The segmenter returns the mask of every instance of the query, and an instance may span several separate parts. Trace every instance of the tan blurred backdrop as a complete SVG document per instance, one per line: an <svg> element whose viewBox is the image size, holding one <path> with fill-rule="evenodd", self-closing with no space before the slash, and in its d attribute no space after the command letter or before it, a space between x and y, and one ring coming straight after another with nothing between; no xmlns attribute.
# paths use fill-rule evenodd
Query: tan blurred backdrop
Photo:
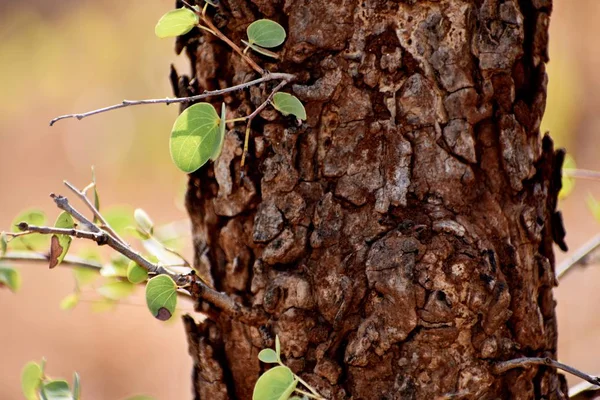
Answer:
<svg viewBox="0 0 600 400"><path fill-rule="evenodd" d="M61 183L64 178L82 187L90 181L90 166L95 165L103 205L129 204L146 209L158 224L187 218L181 204L186 178L169 162L168 135L177 111L176 107L150 106L125 109L79 121L63 121L50 129L47 121L60 114L85 111L127 99L163 97L171 95L167 77L169 64L174 62L183 73L188 71L184 58L173 55L173 41L155 39L152 28L159 17L173 6L174 0L86 0L44 0L22 2L0 1L0 229L8 229L13 218L24 208L38 206L53 218L57 213L47 195L52 192L66 193ZM20 265L24 283L17 295L0 289L0 399L21 399L20 370L26 362L47 357L49 374L70 379L74 370L81 374L84 399L120 399L139 392L161 399L189 399L191 366L181 322L166 326L154 320L146 309L141 293L110 313L94 314L85 302L70 312L59 311L59 301L73 290L73 275L65 267L50 271L43 265ZM600 112L600 53L597 49L600 32L600 0L556 0L551 27L550 97L545 124L559 143L568 148L580 168L600 170ZM573 272L562 281L556 292L559 320L559 359L594 374L600 374L600 316L595 312L600 301L600 268L591 267ZM561 203L568 233L567 242L573 251L600 229L584 205L588 192L600 197L600 182L578 181L572 195Z"/></svg>

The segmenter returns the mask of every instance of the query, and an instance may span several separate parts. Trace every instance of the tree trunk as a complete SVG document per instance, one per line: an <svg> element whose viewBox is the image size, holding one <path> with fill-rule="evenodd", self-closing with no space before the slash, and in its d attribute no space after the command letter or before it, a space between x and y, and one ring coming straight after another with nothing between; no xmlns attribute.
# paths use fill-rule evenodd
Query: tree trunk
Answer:
<svg viewBox="0 0 600 400"><path fill-rule="evenodd" d="M539 128L545 105L548 28L552 0L222 0L218 8L209 10L215 24L236 43L245 38L245 27L260 17L280 22L289 34L277 61L252 55L267 70L297 74L298 80L288 89L305 103L308 118L302 125L267 108L253 123L247 167L240 167L244 128L230 125L221 158L190 176L187 205L193 225L196 267L214 287L235 297L240 303L265 310L269 322L260 327L248 326L202 304L209 317L203 324L185 317L191 354L194 359L193 388L196 399L250 399L255 382L265 367L256 357L261 348L273 347L275 334L279 335L286 364L328 399L560 399L566 397L565 379L550 368L535 367L494 374L494 362L527 356L556 358L557 327L552 289L555 285L553 240L564 248L564 232L556 204L563 153L554 151L550 137L541 137ZM191 61L193 79L171 75L178 96L235 85L258 76L220 40L196 29L178 40L177 51L185 49ZM246 116L265 100L275 83L213 100L227 102L229 115Z"/></svg>

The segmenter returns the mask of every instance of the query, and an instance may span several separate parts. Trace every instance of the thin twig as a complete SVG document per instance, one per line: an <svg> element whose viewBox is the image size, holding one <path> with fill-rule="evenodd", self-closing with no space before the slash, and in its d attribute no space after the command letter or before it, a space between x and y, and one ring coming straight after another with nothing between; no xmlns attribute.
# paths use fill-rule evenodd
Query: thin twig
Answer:
<svg viewBox="0 0 600 400"><path fill-rule="evenodd" d="M583 179L593 180L597 181L600 180L600 171L587 170L583 169L575 169L567 168L562 170L564 176L569 177Z"/></svg>
<svg viewBox="0 0 600 400"><path fill-rule="evenodd" d="M126 243L113 229L88 198L87 199L86 193L89 187L89 186L81 191L67 181L64 181L64 184L75 194L83 201L93 214L96 219L102 223L101 227L114 237L122 243Z"/></svg>
<svg viewBox="0 0 600 400"><path fill-rule="evenodd" d="M600 385L600 378L593 376L587 374L572 367L547 357L524 357L496 363L493 368L493 373L497 374L501 374L509 370L516 368L525 368L534 365L543 365L562 370L587 381L595 385Z"/></svg>
<svg viewBox="0 0 600 400"><path fill-rule="evenodd" d="M105 241L105 233L101 233L78 230L76 229L60 228L30 225L24 222L22 222L17 225L20 230L25 234L39 233L40 234L56 234L72 236L78 238L80 238L92 240L98 243Z"/></svg>
<svg viewBox="0 0 600 400"><path fill-rule="evenodd" d="M198 95L187 97L138 100L125 100L121 103L79 114L69 114L60 116L53 119L50 123L51 126L58 121L70 118L75 118L79 120L94 115L126 107L133 106L151 104L171 104L176 103L193 102L210 97L229 93L240 90L265 82L273 80L284 80L291 81L295 79L295 75L284 73L269 73L259 78L248 82L222 89L211 91L207 91Z"/></svg>
<svg viewBox="0 0 600 400"><path fill-rule="evenodd" d="M286 85L291 81L289 81L284 79L275 87L269 95L267 99L248 116L246 117L247 121L244 143L244 145L241 163L241 167L244 167L246 155L248 150L248 145L250 133L250 127L253 119L263 111L272 100L274 95Z"/></svg>
<svg viewBox="0 0 600 400"><path fill-rule="evenodd" d="M11 251L6 253L3 257L0 257L0 261L27 262L42 262L47 265L50 260L49 256L35 252L23 252ZM101 270L102 265L94 261L74 256L66 255L60 265L74 267L80 267L95 270Z"/></svg>
<svg viewBox="0 0 600 400"><path fill-rule="evenodd" d="M569 270L573 267L585 263L588 256L600 248L600 234L597 234L591 239L578 249L574 251L572 255L559 264L556 270L556 275L557 279L564 277Z"/></svg>

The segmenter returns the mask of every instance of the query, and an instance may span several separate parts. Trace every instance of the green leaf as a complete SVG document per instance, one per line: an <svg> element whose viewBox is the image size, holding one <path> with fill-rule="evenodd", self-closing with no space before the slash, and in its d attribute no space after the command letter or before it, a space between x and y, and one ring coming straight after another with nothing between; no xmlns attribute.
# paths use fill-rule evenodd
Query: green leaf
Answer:
<svg viewBox="0 0 600 400"><path fill-rule="evenodd" d="M5 232L1 232L0 235L0 258L1 258L6 254L7 250L8 243L7 241Z"/></svg>
<svg viewBox="0 0 600 400"><path fill-rule="evenodd" d="M273 100L273 107L286 116L291 114L302 120L306 120L306 112L304 107L300 100L291 94L282 92L279 92L274 95Z"/></svg>
<svg viewBox="0 0 600 400"><path fill-rule="evenodd" d="M49 267L54 268L62 262L68 251L73 238L68 235L52 235L50 251L50 263ZM71 215L64 210L58 217L55 223L55 228L71 229L75 226L74 221Z"/></svg>
<svg viewBox="0 0 600 400"><path fill-rule="evenodd" d="M148 307L153 316L162 321L166 321L174 314L177 303L177 286L173 280L173 279L166 275L159 275L149 280L146 287L146 299Z"/></svg>
<svg viewBox="0 0 600 400"><path fill-rule="evenodd" d="M253 396L253 400L287 400L296 387L298 382L289 368L284 366L277 366L267 371L261 376L259 378L254 388Z"/></svg>
<svg viewBox="0 0 600 400"><path fill-rule="evenodd" d="M128 234L141 240L147 240L151 238L151 236L147 233L141 230L140 228L132 226L128 226L125 230Z"/></svg>
<svg viewBox="0 0 600 400"><path fill-rule="evenodd" d="M123 281L116 281L105 284L96 290L103 296L111 300L120 300L127 297L131 295L135 289L135 285L129 282Z"/></svg>
<svg viewBox="0 0 600 400"><path fill-rule="evenodd" d="M124 257L119 256L113 258L109 264L104 264L100 270L100 275L104 277L127 277L127 271L129 260Z"/></svg>
<svg viewBox="0 0 600 400"><path fill-rule="evenodd" d="M272 349L268 348L260 351L258 355L259 360L265 363L278 363L278 358L277 353Z"/></svg>
<svg viewBox="0 0 600 400"><path fill-rule="evenodd" d="M21 237L16 238L11 241L11 247L17 250L26 250L30 249L37 250L41 250L46 248L48 244L49 238L45 235L35 233ZM41 226L45 226L47 221L44 213L37 209L30 209L21 213L13 220L12 224L13 228L12 227L13 232L19 232L17 225L22 222L25 222L30 225Z"/></svg>
<svg viewBox="0 0 600 400"><path fill-rule="evenodd" d="M172 159L178 168L186 173L190 173L195 171L204 165L214 154L219 143L219 127L220 119L212 105L208 103L199 103L189 107L181 113L175 122L172 131L170 141L170 151Z"/></svg>
<svg viewBox="0 0 600 400"><path fill-rule="evenodd" d="M76 267L73 271L76 280L79 287L85 286L90 284L99 276L100 276L99 272L90 268Z"/></svg>
<svg viewBox="0 0 600 400"><path fill-rule="evenodd" d="M73 394L74 400L80 400L81 396L81 387L79 374L76 372L74 373L73 384Z"/></svg>
<svg viewBox="0 0 600 400"><path fill-rule="evenodd" d="M130 282L135 284L143 282L148 279L148 271L133 261L131 261L128 266L127 277Z"/></svg>
<svg viewBox="0 0 600 400"><path fill-rule="evenodd" d="M279 54L276 53L263 48L254 44L249 43L243 40L241 41L254 51L261 54L272 58L279 59Z"/></svg>
<svg viewBox="0 0 600 400"><path fill-rule="evenodd" d="M223 101L222 106L219 128L218 141L215 147L213 155L211 156L211 160L214 161L220 156L224 142L224 138L226 133L226 106Z"/></svg>
<svg viewBox="0 0 600 400"><path fill-rule="evenodd" d="M0 286L7 286L12 292L16 292L20 289L21 285L21 277L19 271L15 269L6 267L0 267Z"/></svg>
<svg viewBox="0 0 600 400"><path fill-rule="evenodd" d="M576 169L576 165L574 159L568 154L567 154L563 163L562 170L562 187L559 193L559 199L563 199L567 197L573 190L575 185L575 178L568 176L569 170Z"/></svg>
<svg viewBox="0 0 600 400"><path fill-rule="evenodd" d="M73 400L73 396L70 390L68 382L61 380L53 380L42 385L42 391L44 395L47 400Z"/></svg>
<svg viewBox="0 0 600 400"><path fill-rule="evenodd" d="M281 351L280 340L277 334L275 340L275 349L276 355L278 360L280 360L281 354L280 349Z"/></svg>
<svg viewBox="0 0 600 400"><path fill-rule="evenodd" d="M41 367L38 363L34 362L30 362L25 365L22 371L21 376L21 382L22 390L24 395L27 400L38 400L39 398L37 393L40 385L42 381L43 372Z"/></svg>
<svg viewBox="0 0 600 400"><path fill-rule="evenodd" d="M247 33L250 44L256 44L261 47L270 48L276 47L282 44L286 38L286 33L284 28L276 22L266 19L262 19L254 22L248 26Z"/></svg>
<svg viewBox="0 0 600 400"><path fill-rule="evenodd" d="M60 303L60 308L63 310L70 310L76 307L79 302L80 298L80 294L78 293L72 293L65 297Z"/></svg>
<svg viewBox="0 0 600 400"><path fill-rule="evenodd" d="M134 212L134 218L138 226L142 231L152 235L154 230L154 225L148 214L144 210L140 208L136 208Z"/></svg>
<svg viewBox="0 0 600 400"><path fill-rule="evenodd" d="M196 25L199 23L199 16L193 11L186 8L180 8L168 12L161 17L155 28L155 33L157 37L162 38L174 37L186 34Z"/></svg>
<svg viewBox="0 0 600 400"><path fill-rule="evenodd" d="M118 233L124 233L126 228L127 227L135 224L133 216L133 211L132 207L125 205L116 205L118 206L113 206L107 209L103 212L103 215L108 224Z"/></svg>

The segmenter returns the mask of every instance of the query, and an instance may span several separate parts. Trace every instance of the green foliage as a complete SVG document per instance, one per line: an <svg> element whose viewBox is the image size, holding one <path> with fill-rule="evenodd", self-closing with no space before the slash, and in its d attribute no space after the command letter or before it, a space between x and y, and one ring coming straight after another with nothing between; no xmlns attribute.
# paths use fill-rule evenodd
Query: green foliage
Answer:
<svg viewBox="0 0 600 400"><path fill-rule="evenodd" d="M30 250L28 249L38 250L45 249L48 244L48 237L41 234L34 233L26 236L16 238L10 241L11 248L18 250ZM29 209L24 211L15 218L12 223L13 227L13 232L19 232L17 225L22 222L24 222L30 225L41 226L45 226L47 220L45 214L41 211L37 209Z"/></svg>
<svg viewBox="0 0 600 400"><path fill-rule="evenodd" d="M110 263L103 265L100 271L100 275L104 277L127 277L127 269L129 264L129 260L122 256L118 256L111 259Z"/></svg>
<svg viewBox="0 0 600 400"><path fill-rule="evenodd" d="M20 289L21 285L21 277L19 271L15 269L7 267L0 267L0 287L5 286L9 288L12 292L16 292Z"/></svg>
<svg viewBox="0 0 600 400"><path fill-rule="evenodd" d="M145 233L151 236L154 231L154 225L148 214L141 208L137 208L134 212L134 218L140 230Z"/></svg>
<svg viewBox="0 0 600 400"><path fill-rule="evenodd" d="M60 309L65 310L70 310L76 307L79 302L80 298L80 294L78 293L72 293L67 296L61 300L60 305Z"/></svg>
<svg viewBox="0 0 600 400"><path fill-rule="evenodd" d="M286 40L286 33L284 28L276 22L266 19L260 19L249 25L247 29L248 40L250 45L257 45L266 48L272 48L280 45Z"/></svg>
<svg viewBox="0 0 600 400"><path fill-rule="evenodd" d="M113 206L109 208L103 212L103 216L107 222L117 233L121 234L126 232L127 227L134 225L135 223L133 216L134 211L132 207L127 205L122 205L118 206Z"/></svg>
<svg viewBox="0 0 600 400"><path fill-rule="evenodd" d="M265 372L258 380L255 386L253 394L253 400L287 400L296 388L298 381L290 369L285 366L277 366Z"/></svg>
<svg viewBox="0 0 600 400"><path fill-rule="evenodd" d="M278 358L277 353L272 349L267 348L260 351L258 355L259 360L265 363L279 363L280 361Z"/></svg>
<svg viewBox="0 0 600 400"><path fill-rule="evenodd" d="M42 394L44 399L49 400L73 400L74 398L69 387L69 383L64 380L53 380L43 384L42 389Z"/></svg>
<svg viewBox="0 0 600 400"><path fill-rule="evenodd" d="M306 119L306 112L304 107L300 100L291 94L282 92L279 92L274 95L273 100L273 107L284 115L293 115L299 119L304 120Z"/></svg>
<svg viewBox="0 0 600 400"><path fill-rule="evenodd" d="M175 311L177 303L177 286L173 279L166 275L159 275L149 280L146 286L146 301L149 309L153 316L161 321L165 321L171 318Z"/></svg>
<svg viewBox="0 0 600 400"><path fill-rule="evenodd" d="M127 297L131 295L135 289L135 285L130 282L126 281L114 281L106 284L98 288L96 291L106 298L113 300L120 300Z"/></svg>
<svg viewBox="0 0 600 400"><path fill-rule="evenodd" d="M34 362L30 362L25 365L22 371L21 376L21 382L22 390L24 395L27 400L38 400L38 396L37 394L40 386L42 382L43 373L42 368L38 363Z"/></svg>
<svg viewBox="0 0 600 400"><path fill-rule="evenodd" d="M90 284L100 275L97 271L90 268L76 267L73 271L76 281L78 286L85 286Z"/></svg>
<svg viewBox="0 0 600 400"><path fill-rule="evenodd" d="M68 251L73 238L68 235L52 235L50 251L50 268L54 268L62 262ZM71 215L64 211L58 216L54 226L58 228L71 229L74 227L74 221Z"/></svg>
<svg viewBox="0 0 600 400"><path fill-rule="evenodd" d="M131 261L128 266L127 273L127 277L130 282L136 284L146 281L148 278L148 274L147 270L139 265L133 261Z"/></svg>
<svg viewBox="0 0 600 400"><path fill-rule="evenodd" d="M199 16L193 11L186 8L180 8L178 9L169 11L160 18L155 28L155 33L157 37L162 38L175 37L186 34L193 29L193 27L199 23Z"/></svg>
<svg viewBox="0 0 600 400"><path fill-rule="evenodd" d="M190 173L195 171L204 165L207 161L213 157L220 146L219 133L220 119L212 105L208 103L199 103L189 107L181 113L175 122L172 131L170 141L170 150L172 159L177 167L184 172Z"/></svg>

